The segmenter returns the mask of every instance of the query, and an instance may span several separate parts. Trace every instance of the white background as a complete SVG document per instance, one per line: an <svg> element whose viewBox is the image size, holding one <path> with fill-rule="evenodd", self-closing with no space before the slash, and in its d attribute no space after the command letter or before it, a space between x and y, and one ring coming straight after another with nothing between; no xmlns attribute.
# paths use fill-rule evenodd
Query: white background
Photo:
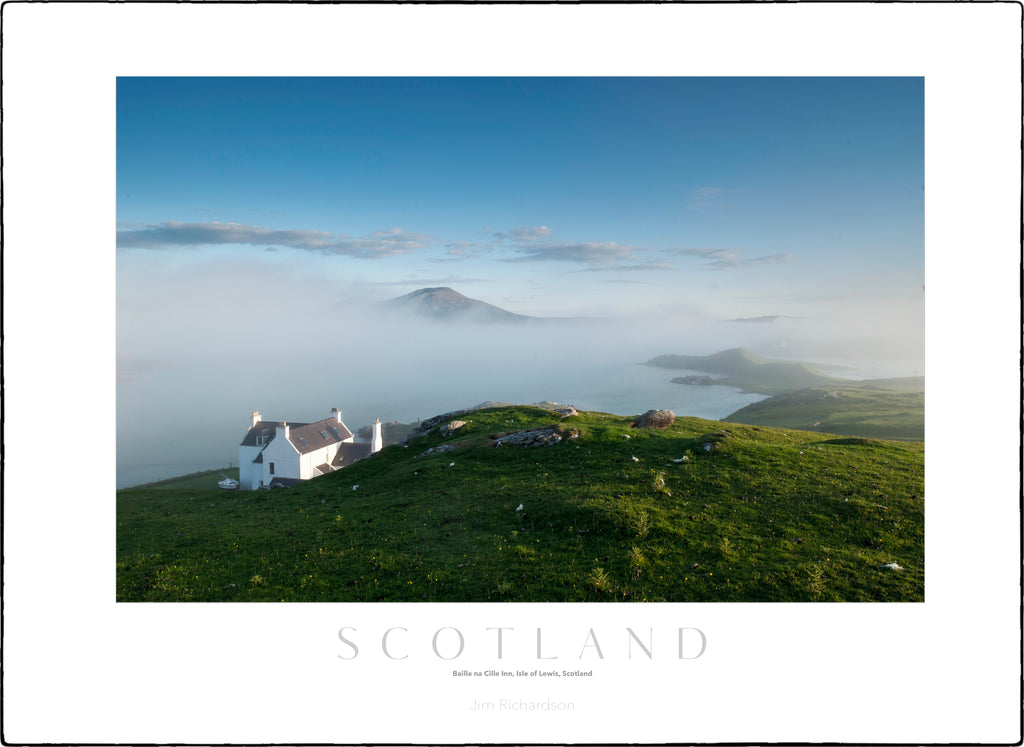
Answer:
<svg viewBox="0 0 1024 747"><path fill-rule="evenodd" d="M1020 6L949 4L427 7L8 4L3 9L5 439L4 508L4 736L8 741L61 742L665 742L756 741L1013 742L1019 738L1019 626L1020 518L1018 508ZM119 75L370 75L924 75L926 80L927 458L926 603L899 605L117 605L114 600L115 532L114 477L115 77ZM471 680L451 677L452 669L534 669L550 664L594 670L589 680ZM573 713L469 713L473 701L517 698L574 702ZM698 626L708 637L707 653L692 662L675 659L675 629ZM429 637L449 625L466 636L466 652L453 663L435 658ZM655 633L655 660L625 658L626 626ZM392 640L410 658L388 662L379 651L379 633L393 625L410 629ZM591 627L601 642L605 660L577 659ZM336 637L341 626L357 628L358 659ZM493 627L509 627L504 662L496 661ZM546 663L534 659L537 627L544 635Z"/></svg>

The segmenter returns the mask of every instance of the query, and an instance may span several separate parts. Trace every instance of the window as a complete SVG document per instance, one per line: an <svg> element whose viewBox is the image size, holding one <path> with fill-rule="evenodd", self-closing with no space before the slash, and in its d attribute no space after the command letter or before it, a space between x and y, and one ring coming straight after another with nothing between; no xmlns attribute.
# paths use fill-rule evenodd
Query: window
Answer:
<svg viewBox="0 0 1024 747"><path fill-rule="evenodd" d="M269 464L269 474L273 475L274 473L275 475L275 465L272 461Z"/></svg>
<svg viewBox="0 0 1024 747"><path fill-rule="evenodd" d="M325 440L329 440L329 438L328 434L326 430L322 430L321 429L320 434L324 439Z"/></svg>
<svg viewBox="0 0 1024 747"><path fill-rule="evenodd" d="M300 436L299 439L302 444L304 447L308 447L308 443L305 438Z"/></svg>

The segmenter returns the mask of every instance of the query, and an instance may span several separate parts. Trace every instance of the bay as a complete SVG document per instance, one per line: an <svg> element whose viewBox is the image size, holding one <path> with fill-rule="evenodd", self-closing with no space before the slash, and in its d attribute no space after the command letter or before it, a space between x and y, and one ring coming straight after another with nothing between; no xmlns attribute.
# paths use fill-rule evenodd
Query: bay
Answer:
<svg viewBox="0 0 1024 747"><path fill-rule="evenodd" d="M411 422L488 401L528 404L547 400L630 417L650 409L670 409L677 414L717 420L746 405L766 397L723 386L689 386L671 383L671 378L688 373L649 367L635 361L595 360L572 356L551 356L550 352L533 356L432 356L418 360L402 360L378 354L362 359L334 353L288 361L286 366L265 357L248 362L235 357L199 356L123 376L117 387L117 488L121 488L190 473L237 464L237 446L247 429L251 412L257 409L265 420L311 422L328 416L332 407L340 407L346 424L354 431L379 417L383 421Z"/></svg>

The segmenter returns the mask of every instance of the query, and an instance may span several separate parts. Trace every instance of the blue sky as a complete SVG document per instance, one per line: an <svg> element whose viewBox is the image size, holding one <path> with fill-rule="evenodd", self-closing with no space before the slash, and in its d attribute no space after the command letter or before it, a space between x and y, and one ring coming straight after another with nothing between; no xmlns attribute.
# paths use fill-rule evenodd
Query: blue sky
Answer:
<svg viewBox="0 0 1024 747"><path fill-rule="evenodd" d="M425 285L442 284L519 312L556 315L647 311L687 304L718 317L782 314L836 314L836 299L844 299L844 315L890 303L920 305L923 320L923 79L909 78L119 78L117 90L117 195L120 301L170 267L313 275L388 298Z"/></svg>

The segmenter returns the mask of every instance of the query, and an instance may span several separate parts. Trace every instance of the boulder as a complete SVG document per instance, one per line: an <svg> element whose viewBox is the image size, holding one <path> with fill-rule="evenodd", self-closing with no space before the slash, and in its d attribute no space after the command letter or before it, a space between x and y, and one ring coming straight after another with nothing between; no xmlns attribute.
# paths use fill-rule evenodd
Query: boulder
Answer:
<svg viewBox="0 0 1024 747"><path fill-rule="evenodd" d="M454 431L466 425L468 422L461 420L453 420L439 428L442 436L447 437Z"/></svg>
<svg viewBox="0 0 1024 747"><path fill-rule="evenodd" d="M639 416L632 424L634 428L656 428L663 429L667 428L673 424L675 419L674 413L670 410L650 410Z"/></svg>

